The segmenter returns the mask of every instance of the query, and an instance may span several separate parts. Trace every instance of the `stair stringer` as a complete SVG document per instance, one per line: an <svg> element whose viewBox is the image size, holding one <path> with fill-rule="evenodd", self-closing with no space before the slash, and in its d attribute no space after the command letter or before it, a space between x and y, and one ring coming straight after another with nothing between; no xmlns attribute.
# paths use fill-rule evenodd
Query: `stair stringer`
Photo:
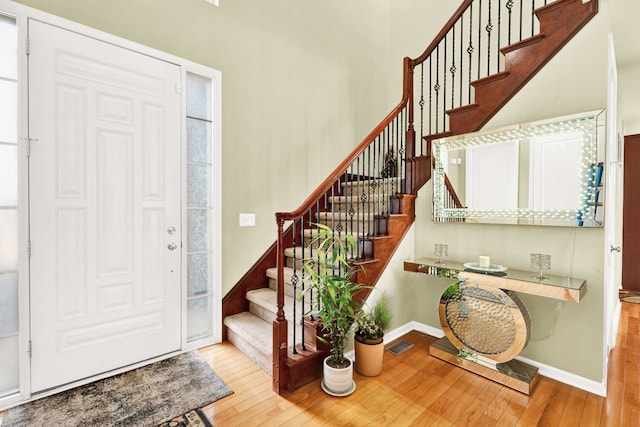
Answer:
<svg viewBox="0 0 640 427"><path fill-rule="evenodd" d="M449 129L452 134L460 134L479 130L541 69L598 13L598 0L593 0L583 3L583 0L558 0L535 11L540 23L540 31L537 35L502 49L505 63L505 71L479 80L472 83L475 89L475 104L465 106L447 111L449 118Z"/></svg>

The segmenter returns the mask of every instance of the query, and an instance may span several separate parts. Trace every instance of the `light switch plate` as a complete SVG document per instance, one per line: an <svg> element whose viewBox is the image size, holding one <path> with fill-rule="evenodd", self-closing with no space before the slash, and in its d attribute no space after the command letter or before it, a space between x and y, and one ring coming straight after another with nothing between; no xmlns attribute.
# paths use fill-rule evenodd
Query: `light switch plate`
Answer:
<svg viewBox="0 0 640 427"><path fill-rule="evenodd" d="M239 216L239 226L242 227L251 227L256 225L256 217L254 213L240 213Z"/></svg>

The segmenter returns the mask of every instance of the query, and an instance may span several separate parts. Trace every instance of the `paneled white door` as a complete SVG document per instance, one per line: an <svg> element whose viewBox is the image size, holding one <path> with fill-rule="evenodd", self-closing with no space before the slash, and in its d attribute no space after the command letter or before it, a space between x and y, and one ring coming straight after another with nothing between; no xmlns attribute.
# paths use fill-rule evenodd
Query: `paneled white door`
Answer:
<svg viewBox="0 0 640 427"><path fill-rule="evenodd" d="M31 273L30 287L32 356L31 371L32 393L85 378L180 349L181 343L180 261L181 95L177 92L182 75L179 66L33 20L29 24L30 51L29 60L30 207Z"/></svg>

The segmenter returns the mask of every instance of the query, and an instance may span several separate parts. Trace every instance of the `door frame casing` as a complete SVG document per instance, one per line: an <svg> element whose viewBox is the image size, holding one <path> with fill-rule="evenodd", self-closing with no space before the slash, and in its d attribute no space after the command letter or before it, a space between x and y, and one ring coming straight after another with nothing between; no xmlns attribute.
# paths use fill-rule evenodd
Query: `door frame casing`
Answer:
<svg viewBox="0 0 640 427"><path fill-rule="evenodd" d="M36 20L173 64L180 67L182 80L181 97L182 125L181 136L182 204L181 209L183 240L186 243L186 94L185 86L186 74L190 72L212 78L213 121L216 125L212 131L212 157L217 160L221 159L221 103L222 75L220 71L156 49L8 0L0 0L0 12L15 18L17 27L18 50L18 90L18 213L19 217L18 236L19 288L18 292L20 393L0 398L0 410L85 384L196 348L218 342L222 339L221 302L221 239L222 223L221 201L222 185L221 164L217 163L212 172L212 238L212 269L213 333L211 337L189 343L186 342L187 306L186 244L181 244L182 267L181 286L181 310L182 334L180 351L138 363L32 395L31 391L30 358L30 302L28 246L29 237L29 222L23 219L29 218L28 189L29 176L27 150L28 127L28 59L26 54L29 19Z"/></svg>

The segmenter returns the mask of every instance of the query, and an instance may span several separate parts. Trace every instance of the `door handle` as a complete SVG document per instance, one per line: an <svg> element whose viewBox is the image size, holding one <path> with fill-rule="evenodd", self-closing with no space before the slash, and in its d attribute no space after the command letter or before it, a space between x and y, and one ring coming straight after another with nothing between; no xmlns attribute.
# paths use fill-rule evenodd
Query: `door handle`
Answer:
<svg viewBox="0 0 640 427"><path fill-rule="evenodd" d="M169 243L167 247L168 247L168 249L173 251L173 249L174 251L177 247L176 243L172 242L170 243Z"/></svg>
<svg viewBox="0 0 640 427"><path fill-rule="evenodd" d="M613 251L620 253L621 251L621 247L619 246L615 246L611 245L610 250L611 252L615 252Z"/></svg>

